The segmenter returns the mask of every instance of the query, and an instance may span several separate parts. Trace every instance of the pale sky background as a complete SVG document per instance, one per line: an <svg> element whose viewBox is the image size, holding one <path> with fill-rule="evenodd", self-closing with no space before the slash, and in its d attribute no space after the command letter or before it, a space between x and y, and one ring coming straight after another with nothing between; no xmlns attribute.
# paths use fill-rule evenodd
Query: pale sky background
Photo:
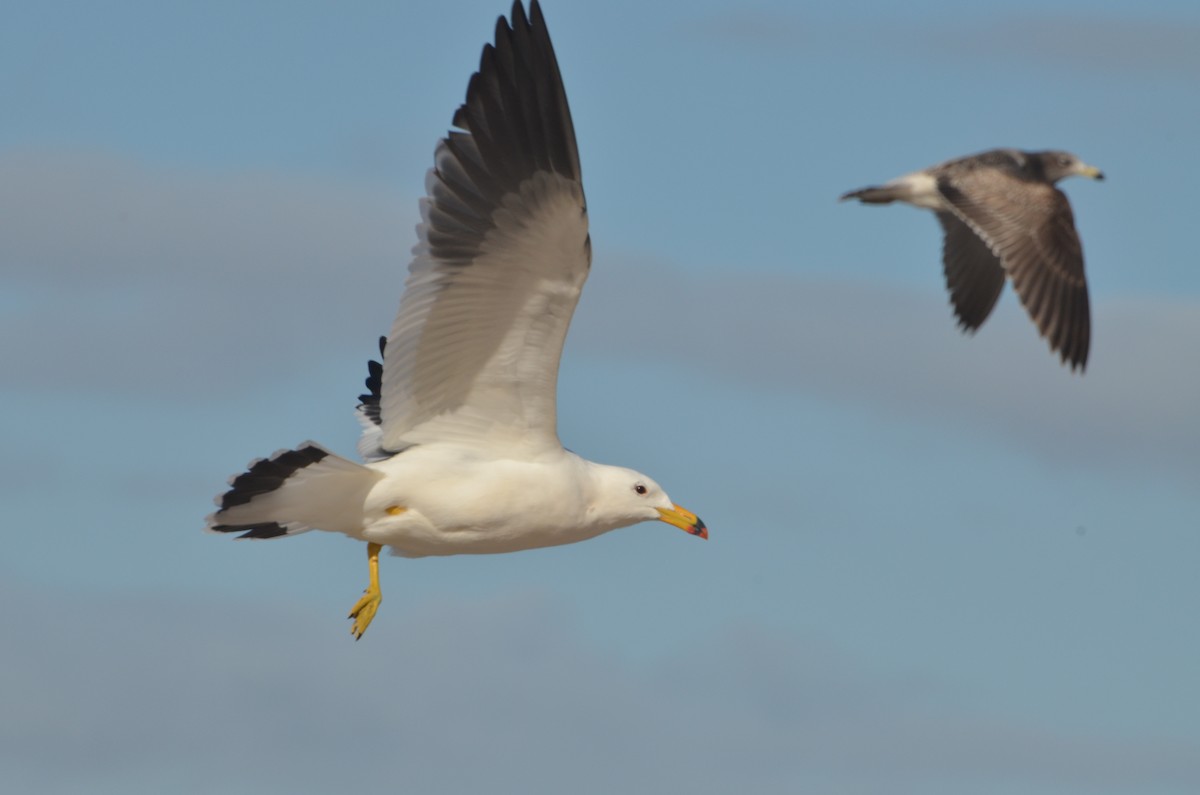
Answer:
<svg viewBox="0 0 1200 795"><path fill-rule="evenodd" d="M0 3L0 480L5 529L0 581L0 791L57 794L410 792L415 793L845 793L849 795L1179 795L1200 791L1200 285L1194 245L1200 121L1200 8L1194 1L846 4L546 0L545 9L575 115L596 257L566 350L560 385L560 435L583 456L647 471L712 528L707 544L656 522L581 544L506 556L382 562L384 605L364 641L353 643L344 616L367 582L363 545L321 533L267 543L237 543L200 532L214 494L251 459L310 438L352 455L355 395L399 300L425 171L505 1ZM1010 291L974 339L957 333L941 282L939 227L926 212L837 204L838 194L958 155L999 146L1070 149L1107 172L1107 182L1066 181L1086 251L1095 332L1087 376L1072 376L1047 350Z"/></svg>

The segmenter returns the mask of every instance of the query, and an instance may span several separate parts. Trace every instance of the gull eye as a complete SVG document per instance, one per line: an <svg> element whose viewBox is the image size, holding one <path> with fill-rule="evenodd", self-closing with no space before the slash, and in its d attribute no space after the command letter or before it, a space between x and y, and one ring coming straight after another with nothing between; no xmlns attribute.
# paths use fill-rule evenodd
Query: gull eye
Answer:
<svg viewBox="0 0 1200 795"><path fill-rule="evenodd" d="M1060 156L1058 159L1059 165L1065 167L1069 166L1073 163L1070 157L1064 156Z"/></svg>
<svg viewBox="0 0 1200 795"><path fill-rule="evenodd" d="M635 492L639 495L645 495L648 491L647 487L641 483L636 483L633 488Z"/></svg>

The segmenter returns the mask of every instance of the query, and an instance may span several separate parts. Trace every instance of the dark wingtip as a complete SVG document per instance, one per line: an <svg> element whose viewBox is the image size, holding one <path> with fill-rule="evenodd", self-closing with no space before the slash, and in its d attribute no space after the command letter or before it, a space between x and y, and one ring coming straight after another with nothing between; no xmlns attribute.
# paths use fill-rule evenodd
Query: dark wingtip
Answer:
<svg viewBox="0 0 1200 795"><path fill-rule="evenodd" d="M524 181L539 172L556 174L580 184L581 178L577 145L566 94L552 43L538 4L532 2L528 16L521 1L512 4L511 19L496 18L494 43L483 44L477 69L468 82L465 100L454 113L451 131L438 146L436 177L429 191L433 206L425 232L432 256L445 263L466 264L472 261L488 231L494 226L493 213L508 194L518 192Z"/></svg>
<svg viewBox="0 0 1200 795"><path fill-rule="evenodd" d="M368 360L368 375L364 381L367 392L358 396L359 403L358 408L364 415L377 425L381 425L381 398L383 367L382 362L385 358L385 350L387 342L387 336L379 337L380 361Z"/></svg>
<svg viewBox="0 0 1200 795"><path fill-rule="evenodd" d="M328 455L327 451L312 443L308 443L296 449L280 451L269 458L257 460L251 464L247 470L233 479L228 490L220 498L219 507L222 511L240 505L248 503L255 497L276 490L297 471L322 460Z"/></svg>
<svg viewBox="0 0 1200 795"><path fill-rule="evenodd" d="M222 524L211 525L208 529L218 533L242 533L236 538L241 539L263 540L280 537L288 534L287 528L276 522L257 523L236 525Z"/></svg>
<svg viewBox="0 0 1200 795"><path fill-rule="evenodd" d="M512 28L523 27L529 27L529 22L523 4L520 0L514 0L510 15ZM531 7L536 11L538 8L538 3L534 0Z"/></svg>

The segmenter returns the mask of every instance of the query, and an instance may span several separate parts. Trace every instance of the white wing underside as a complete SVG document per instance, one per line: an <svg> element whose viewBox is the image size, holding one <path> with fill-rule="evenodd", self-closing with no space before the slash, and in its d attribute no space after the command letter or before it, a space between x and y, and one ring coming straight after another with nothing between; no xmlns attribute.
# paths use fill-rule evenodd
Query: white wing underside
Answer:
<svg viewBox="0 0 1200 795"><path fill-rule="evenodd" d="M448 262L433 257L428 240L430 199L422 200L423 221L401 304L387 342L382 384L380 441L384 450L397 451L411 445L436 441L525 450L530 453L559 446L556 425L556 385L559 362L567 330L590 266L587 217L579 183L541 170L522 182L517 192L507 194L492 215L493 225L472 260ZM436 170L431 170L427 182L437 179Z"/></svg>

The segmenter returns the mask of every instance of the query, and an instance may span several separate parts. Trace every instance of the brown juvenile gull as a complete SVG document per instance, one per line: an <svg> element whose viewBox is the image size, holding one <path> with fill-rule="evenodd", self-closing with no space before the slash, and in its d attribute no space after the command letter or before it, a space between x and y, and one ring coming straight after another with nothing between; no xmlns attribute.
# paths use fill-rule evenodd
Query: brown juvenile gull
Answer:
<svg viewBox="0 0 1200 795"><path fill-rule="evenodd" d="M593 463L563 448L556 431L556 382L565 335L590 267L591 250L576 138L561 78L539 3L533 0L528 17L517 0L509 23L501 17L452 123L456 127L436 147L434 168L428 173L414 257L391 333L381 341L382 363L372 362L358 411L365 430L358 446L366 464L353 463L310 441L251 464L218 499L208 529L261 540L321 529L367 542L370 584L351 612L353 635L361 638L381 602L377 559L383 545L402 557L498 553L577 542L638 522L657 519L705 539L708 531L696 515L674 504L654 480L630 469Z"/></svg>
<svg viewBox="0 0 1200 795"><path fill-rule="evenodd" d="M1025 308L1052 349L1073 369L1086 367L1090 338L1090 314L1082 248L1068 199L1054 184L1072 174L1102 180L1103 173L1067 151L1026 152L1014 149L996 149L950 161L894 179L884 184L845 193L840 200L857 199L866 204L886 204L897 200L934 211L944 231L943 258L945 278L958 323L964 331L975 332L988 317L1008 276Z"/></svg>

